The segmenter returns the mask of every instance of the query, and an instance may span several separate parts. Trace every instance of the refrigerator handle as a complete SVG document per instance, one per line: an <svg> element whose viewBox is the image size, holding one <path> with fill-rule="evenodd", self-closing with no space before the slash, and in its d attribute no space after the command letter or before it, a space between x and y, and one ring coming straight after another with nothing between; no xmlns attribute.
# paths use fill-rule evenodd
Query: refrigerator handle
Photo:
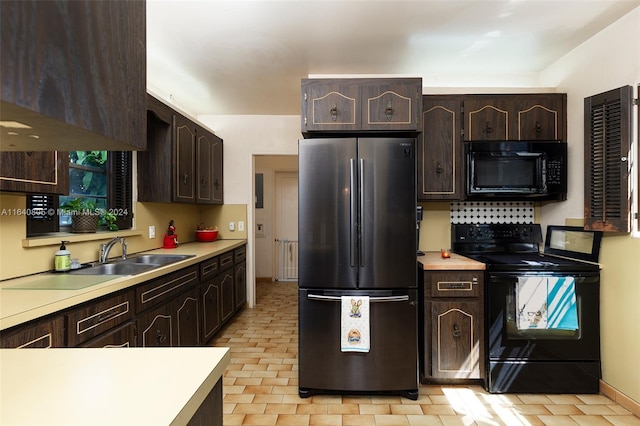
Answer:
<svg viewBox="0 0 640 426"><path fill-rule="evenodd" d="M383 302L402 302L410 300L408 295L401 295L399 296L390 296L370 297L370 303ZM328 296L316 294L308 294L307 297L308 300L325 301L341 301L341 296ZM352 297L357 297L355 296L349 296Z"/></svg>
<svg viewBox="0 0 640 426"><path fill-rule="evenodd" d="M364 159L360 158L359 177L359 204L360 202L359 210L361 219L360 220L360 232L358 233L359 237L360 257L360 267L365 267L365 257L364 253L365 243L365 228L362 224L364 223L364 165Z"/></svg>
<svg viewBox="0 0 640 426"><path fill-rule="evenodd" d="M351 267L355 267L357 247L356 242L357 219L356 182L356 160L352 158L350 161L350 261Z"/></svg>

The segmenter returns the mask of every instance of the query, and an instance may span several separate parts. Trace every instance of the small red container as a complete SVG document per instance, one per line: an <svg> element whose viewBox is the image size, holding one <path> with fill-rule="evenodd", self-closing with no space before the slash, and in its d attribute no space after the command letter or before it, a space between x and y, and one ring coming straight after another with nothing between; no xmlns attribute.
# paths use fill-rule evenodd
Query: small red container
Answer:
<svg viewBox="0 0 640 426"><path fill-rule="evenodd" d="M196 237L197 241L204 242L211 242L216 240L218 235L218 230L196 230Z"/></svg>

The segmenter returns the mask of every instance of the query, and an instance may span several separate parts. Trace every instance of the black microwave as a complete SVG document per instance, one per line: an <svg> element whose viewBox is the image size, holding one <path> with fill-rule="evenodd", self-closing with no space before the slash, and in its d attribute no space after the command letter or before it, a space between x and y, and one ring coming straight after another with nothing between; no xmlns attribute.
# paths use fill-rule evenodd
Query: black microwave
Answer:
<svg viewBox="0 0 640 426"><path fill-rule="evenodd" d="M473 200L486 199L499 200L566 200L567 186L567 143L558 141L493 141L489 142L465 142L466 199Z"/></svg>

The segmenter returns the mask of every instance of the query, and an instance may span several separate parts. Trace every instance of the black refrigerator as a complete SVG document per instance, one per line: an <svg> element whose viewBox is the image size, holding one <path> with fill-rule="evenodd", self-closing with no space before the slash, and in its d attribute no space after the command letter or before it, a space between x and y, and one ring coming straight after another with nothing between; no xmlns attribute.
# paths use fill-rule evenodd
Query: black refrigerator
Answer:
<svg viewBox="0 0 640 426"><path fill-rule="evenodd" d="M417 324L418 306L416 250L416 141L411 138L330 138L326 139L304 139L299 141L299 376L299 393L302 398L318 393L400 394L412 399L418 398L418 361ZM354 303L366 298L367 334L367 347L360 351L345 350L345 322L344 298Z"/></svg>

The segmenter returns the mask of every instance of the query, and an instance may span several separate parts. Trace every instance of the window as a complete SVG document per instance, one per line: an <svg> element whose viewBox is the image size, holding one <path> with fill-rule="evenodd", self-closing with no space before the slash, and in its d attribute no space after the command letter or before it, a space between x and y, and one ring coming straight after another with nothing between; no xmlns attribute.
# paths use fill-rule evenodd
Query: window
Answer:
<svg viewBox="0 0 640 426"><path fill-rule="evenodd" d="M33 215L27 216L27 236L34 236L54 232L67 231L70 226L70 217L63 215L59 215L60 211L58 207L68 200L79 197L95 202L96 206L109 212L113 212L116 217L116 224L119 229L127 229L132 227L132 152L82 151L71 151L69 155L69 196L59 196L44 194L38 194L30 195L27 199L27 207L34 211L48 212L41 215Z"/></svg>
<svg viewBox="0 0 640 426"><path fill-rule="evenodd" d="M632 132L632 106L633 90L631 86L626 86L584 99L585 148L585 229L615 232L630 232L630 209L631 201L629 187L629 166L630 144Z"/></svg>

